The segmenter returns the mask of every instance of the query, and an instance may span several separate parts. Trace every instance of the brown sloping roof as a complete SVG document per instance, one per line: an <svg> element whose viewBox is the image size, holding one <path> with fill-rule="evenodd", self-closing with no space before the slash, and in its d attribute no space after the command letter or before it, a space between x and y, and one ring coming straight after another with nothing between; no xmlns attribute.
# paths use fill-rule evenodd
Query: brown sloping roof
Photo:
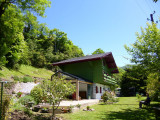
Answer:
<svg viewBox="0 0 160 120"><path fill-rule="evenodd" d="M115 69L111 72L114 73L118 73L118 68L117 67L114 59L111 52L106 52L108 53L98 54L93 55L89 55L82 57L74 58L66 60L65 60L51 64L54 66L62 65L76 63L90 61L98 60L103 59L105 60L109 68L113 68Z"/></svg>

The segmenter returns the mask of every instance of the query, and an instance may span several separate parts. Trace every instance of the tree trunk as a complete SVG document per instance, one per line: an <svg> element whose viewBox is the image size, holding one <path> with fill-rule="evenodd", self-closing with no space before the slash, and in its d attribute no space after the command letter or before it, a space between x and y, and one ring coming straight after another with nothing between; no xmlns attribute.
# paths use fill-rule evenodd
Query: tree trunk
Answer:
<svg viewBox="0 0 160 120"><path fill-rule="evenodd" d="M53 103L53 107L52 110L53 108L51 120L54 120L55 116L55 112L54 105Z"/></svg>

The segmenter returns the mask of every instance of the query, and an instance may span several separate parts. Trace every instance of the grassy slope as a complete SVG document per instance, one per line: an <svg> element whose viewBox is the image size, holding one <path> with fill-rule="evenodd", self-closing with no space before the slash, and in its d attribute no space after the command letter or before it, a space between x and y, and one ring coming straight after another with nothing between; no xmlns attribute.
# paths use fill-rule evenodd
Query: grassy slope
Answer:
<svg viewBox="0 0 160 120"><path fill-rule="evenodd" d="M32 76L33 77L37 77L49 79L53 73L52 71L47 70L43 68L36 68L31 66L25 65L21 65L20 69L18 71L12 70L10 70L4 67L2 68L4 69L0 70L0 78L5 78L3 79L11 80L12 75L13 76L17 76L22 77L26 75Z"/></svg>
<svg viewBox="0 0 160 120"><path fill-rule="evenodd" d="M65 118L65 120L155 120L155 116L154 111L148 108L146 109L139 109L138 106L137 98L135 97L121 97L119 102L115 104L105 105L104 104L94 105L90 107L95 109L95 111L82 111L75 113L69 114L65 114L61 116Z"/></svg>

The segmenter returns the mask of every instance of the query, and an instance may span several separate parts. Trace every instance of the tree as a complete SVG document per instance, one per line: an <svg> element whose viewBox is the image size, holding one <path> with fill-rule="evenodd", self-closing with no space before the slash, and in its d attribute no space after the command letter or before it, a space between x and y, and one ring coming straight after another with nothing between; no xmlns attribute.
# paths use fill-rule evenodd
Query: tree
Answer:
<svg viewBox="0 0 160 120"><path fill-rule="evenodd" d="M21 60L22 56L26 56L24 54L26 53L25 50L27 46L24 40L23 33L24 22L23 21L23 16L19 9L16 12L16 6L12 5L11 4L2 16L0 20L0 44L1 42L0 47L1 50L0 55L0 59L3 59L4 61L5 62L1 61L1 65L3 65L7 64L7 66L9 66L13 68L14 66L15 65ZM18 11L18 15L17 13Z"/></svg>
<svg viewBox="0 0 160 120"><path fill-rule="evenodd" d="M145 69L144 70L141 66L137 65L134 65L129 68L125 68L127 69L124 71L126 71L122 76L121 85L120 83L121 87L121 94L124 96L131 96L135 95L136 91L137 92L145 94L146 90L146 86L147 76L148 74Z"/></svg>
<svg viewBox="0 0 160 120"><path fill-rule="evenodd" d="M159 78L160 80L159 74L155 73L151 73L148 75L147 84L147 93L149 93L149 94L151 98L151 99L155 100L159 100L158 99L160 100L159 98L157 97L160 96L160 83Z"/></svg>
<svg viewBox="0 0 160 120"><path fill-rule="evenodd" d="M106 53L100 48L96 49L92 54L92 55L97 54Z"/></svg>
<svg viewBox="0 0 160 120"><path fill-rule="evenodd" d="M160 61L159 63L160 57L160 31L157 27L156 24L153 23L152 25L148 24L147 23L147 28L143 29L142 27L141 30L141 35L137 33L137 40L134 44L133 43L131 48L125 45L125 48L130 55L132 55L132 57L131 61L137 64L141 64L142 66L146 68L150 71L155 72L159 72L160 70Z"/></svg>
<svg viewBox="0 0 160 120"><path fill-rule="evenodd" d="M49 101L52 106L53 111L52 114L52 120L55 116L55 111L59 106L60 102L65 98L67 97L65 96L72 94L75 90L75 86L73 84L72 85L70 81L67 81L62 78L54 77L52 81L46 80L45 80L41 83L41 87L43 91L43 96L46 97L47 101Z"/></svg>
<svg viewBox="0 0 160 120"><path fill-rule="evenodd" d="M159 0L154 0L152 1L157 2Z"/></svg>
<svg viewBox="0 0 160 120"><path fill-rule="evenodd" d="M29 21L33 21L35 19L32 19L34 15L35 14L36 14L43 17L44 16L45 8L50 6L50 1L48 0L34 1L36 0L1 0L0 3L0 44L0 67L4 65L7 65L7 67L14 68L18 68L19 64L26 63L29 55L28 54L28 50L25 40L24 42L23 30L25 26Z"/></svg>
<svg viewBox="0 0 160 120"><path fill-rule="evenodd" d="M133 45L132 43L132 48L125 46L126 50L132 55L132 57L131 61L141 65L142 66L151 74L148 77L147 87L147 91L154 97L152 98L157 98L160 93L160 92L156 86L160 80L159 78L160 74L160 61L159 63L160 57L160 30L158 29L156 24L152 23L152 25L148 24L147 23L147 28L143 29L141 29L141 34L140 36L137 32L137 40Z"/></svg>
<svg viewBox="0 0 160 120"><path fill-rule="evenodd" d="M122 78L122 77L125 72L125 70L121 68L118 67L118 69L119 73L115 74L113 74L114 79L115 78L118 85L119 87L121 82Z"/></svg>
<svg viewBox="0 0 160 120"><path fill-rule="evenodd" d="M38 1L34 0L1 0L0 3L0 19L1 17L5 12L8 8L9 7L13 5L15 5L17 8L26 13L26 12L30 12L31 11L36 13L40 16L43 16L46 8L50 6L51 2L48 0L42 0Z"/></svg>

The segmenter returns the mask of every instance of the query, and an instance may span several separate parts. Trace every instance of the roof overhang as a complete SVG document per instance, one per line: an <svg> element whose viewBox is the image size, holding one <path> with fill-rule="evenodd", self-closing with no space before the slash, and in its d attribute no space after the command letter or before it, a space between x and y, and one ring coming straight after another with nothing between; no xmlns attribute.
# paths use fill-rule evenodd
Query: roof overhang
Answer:
<svg viewBox="0 0 160 120"><path fill-rule="evenodd" d="M74 80L77 80L82 83L91 84L93 84L93 82L85 79L72 74L62 71L58 71L53 75L59 74L57 73L61 73L61 74L72 78L74 79L67 79L67 78L64 80L69 80L73 82L77 82Z"/></svg>
<svg viewBox="0 0 160 120"><path fill-rule="evenodd" d="M65 60L51 64L54 66L58 66L62 65L69 64L77 63L90 61L101 60L101 59L105 60L106 64L107 64L108 68L112 68L113 69L111 73L119 73L118 69L112 54L113 53L109 52L102 54L90 55L82 57L75 58L71 59Z"/></svg>

